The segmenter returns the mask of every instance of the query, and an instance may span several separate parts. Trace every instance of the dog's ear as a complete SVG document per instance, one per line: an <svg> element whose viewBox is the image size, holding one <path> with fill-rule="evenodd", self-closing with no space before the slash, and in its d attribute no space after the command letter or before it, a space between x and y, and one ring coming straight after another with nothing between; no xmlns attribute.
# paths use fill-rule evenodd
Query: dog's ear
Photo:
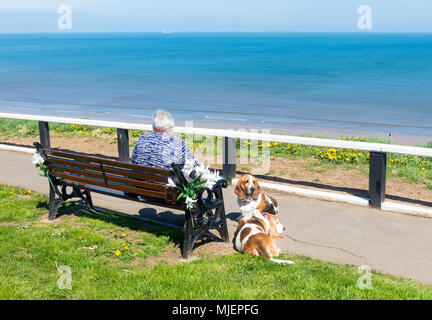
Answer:
<svg viewBox="0 0 432 320"><path fill-rule="evenodd" d="M234 234L234 238L236 238L241 230L245 224L245 222L243 218L239 220L237 228Z"/></svg>
<svg viewBox="0 0 432 320"><path fill-rule="evenodd" d="M276 224L278 223L277 218L273 215L268 215L267 219L269 220L270 225L269 234L271 238L278 239L284 238L284 236L283 235L278 233L276 229Z"/></svg>
<svg viewBox="0 0 432 320"><path fill-rule="evenodd" d="M278 207L278 203L276 199L270 196L268 197L270 198L272 202L275 207Z"/></svg>
<svg viewBox="0 0 432 320"><path fill-rule="evenodd" d="M272 196L265 196L266 200L268 200L269 198L270 201L265 201L264 210L262 211L265 211L271 214L276 215L277 215L279 211L278 204L277 200L271 197Z"/></svg>
<svg viewBox="0 0 432 320"><path fill-rule="evenodd" d="M253 193L252 192L252 197L254 200L258 200L259 196L259 195L261 192L261 190L258 182L255 178L254 180L254 187L255 189Z"/></svg>
<svg viewBox="0 0 432 320"><path fill-rule="evenodd" d="M241 229L246 223L242 217L238 222L238 229Z"/></svg>
<svg viewBox="0 0 432 320"><path fill-rule="evenodd" d="M234 191L235 195L237 195L239 200L245 200L246 198L246 192L245 192L243 179L240 179L238 182Z"/></svg>

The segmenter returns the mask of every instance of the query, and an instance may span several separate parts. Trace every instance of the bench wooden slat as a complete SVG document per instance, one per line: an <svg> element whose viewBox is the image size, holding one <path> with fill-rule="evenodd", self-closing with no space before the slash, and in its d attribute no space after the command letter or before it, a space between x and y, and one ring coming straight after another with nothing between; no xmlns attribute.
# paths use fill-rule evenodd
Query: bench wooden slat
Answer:
<svg viewBox="0 0 432 320"><path fill-rule="evenodd" d="M127 178L112 175L98 172L94 172L65 166L52 164L51 163L50 168L54 169L58 172L71 173L84 176L84 177L88 177L120 183L127 185L153 190L160 191L170 191L165 186L165 184L161 184ZM171 192L175 192L173 189Z"/></svg>
<svg viewBox="0 0 432 320"><path fill-rule="evenodd" d="M56 171L57 170L52 170L51 172L53 176L59 178L77 182L78 183L83 183L96 186L108 188L115 190L118 190L130 193L159 199L168 200L172 200L172 201L176 200L176 194L168 192L161 192L138 188L119 184L108 181L95 180L73 175L60 172Z"/></svg>
<svg viewBox="0 0 432 320"><path fill-rule="evenodd" d="M44 151L47 155L51 155L85 162L103 164L115 167L118 167L142 172L146 172L158 174L166 176L170 176L170 170L156 168L144 166L121 162L114 160L79 154L68 152L49 149L44 149Z"/></svg>
<svg viewBox="0 0 432 320"><path fill-rule="evenodd" d="M47 156L48 164L51 165L56 164L67 165L71 167L82 169L91 170L101 172L101 171L121 176L143 180L159 182L166 184L168 181L168 177L149 173L145 173L116 168L109 167L101 165L80 162L72 160L65 159L49 156Z"/></svg>
<svg viewBox="0 0 432 320"><path fill-rule="evenodd" d="M72 181L68 180L62 180L64 184L73 187L78 187L91 192L94 192L114 197L135 201L140 203L144 202L135 198L117 194L106 191L102 189L95 189L94 186L81 183L77 184ZM148 199L143 203L174 209L184 211L186 206L182 203L178 203L175 201L171 201L167 202L162 200L158 201L152 199Z"/></svg>

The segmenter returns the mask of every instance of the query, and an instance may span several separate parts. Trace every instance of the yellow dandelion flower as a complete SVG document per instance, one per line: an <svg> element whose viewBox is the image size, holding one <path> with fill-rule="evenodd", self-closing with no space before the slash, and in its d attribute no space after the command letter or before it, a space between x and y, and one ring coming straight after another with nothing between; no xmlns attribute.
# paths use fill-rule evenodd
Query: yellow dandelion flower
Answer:
<svg viewBox="0 0 432 320"><path fill-rule="evenodd" d="M126 234L124 233L121 234L122 237L126 237Z"/></svg>
<svg viewBox="0 0 432 320"><path fill-rule="evenodd" d="M120 256L121 254L121 253L118 249L115 253L116 256Z"/></svg>

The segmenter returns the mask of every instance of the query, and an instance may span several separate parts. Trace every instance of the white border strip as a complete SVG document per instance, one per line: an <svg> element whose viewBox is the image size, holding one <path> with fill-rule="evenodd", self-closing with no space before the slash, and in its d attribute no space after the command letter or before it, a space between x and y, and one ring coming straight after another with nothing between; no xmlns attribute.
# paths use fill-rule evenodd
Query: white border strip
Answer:
<svg viewBox="0 0 432 320"><path fill-rule="evenodd" d="M369 198L346 195L303 188L260 182L260 186L277 191L285 192L292 195L299 196L321 200L345 203L350 204L357 205L365 207L369 207ZM403 204L387 201L382 203L381 210L406 214L421 217L432 218L432 209L428 209L416 206ZM239 179L234 179L233 184L237 183Z"/></svg>
<svg viewBox="0 0 432 320"><path fill-rule="evenodd" d="M269 142L276 142L315 146L348 149L377 152L404 154L428 157L432 157L432 148L427 148L387 144L360 142L344 140L314 138L283 135L278 135L253 132L247 132L243 130L211 129L205 128L183 127L175 127L174 132L180 133L234 138L238 138L246 140L259 140ZM6 118L28 120L87 125L101 127L106 127L126 129L147 130L152 130L152 126L149 124L129 123L125 122L109 121L72 118L49 116L6 113L0 113L0 118Z"/></svg>
<svg viewBox="0 0 432 320"><path fill-rule="evenodd" d="M432 218L432 210L415 206L396 203L394 202L385 201L382 204L381 210L387 211L403 213L415 216L423 217Z"/></svg>
<svg viewBox="0 0 432 320"><path fill-rule="evenodd" d="M27 153L32 154L36 151L35 150L34 148L26 147L21 147L8 145L0 144L0 150L3 151L11 151Z"/></svg>

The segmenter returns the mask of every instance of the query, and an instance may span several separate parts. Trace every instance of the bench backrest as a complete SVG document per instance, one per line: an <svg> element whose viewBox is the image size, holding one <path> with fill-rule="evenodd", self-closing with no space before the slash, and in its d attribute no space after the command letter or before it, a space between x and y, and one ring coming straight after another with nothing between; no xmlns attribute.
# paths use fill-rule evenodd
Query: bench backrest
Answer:
<svg viewBox="0 0 432 320"><path fill-rule="evenodd" d="M49 167L52 175L69 183L106 188L124 192L149 198L157 199L172 203L176 202L176 190L165 188L172 171L157 168L149 167L122 162L105 158L85 155L77 153L61 151L50 149L44 149Z"/></svg>

